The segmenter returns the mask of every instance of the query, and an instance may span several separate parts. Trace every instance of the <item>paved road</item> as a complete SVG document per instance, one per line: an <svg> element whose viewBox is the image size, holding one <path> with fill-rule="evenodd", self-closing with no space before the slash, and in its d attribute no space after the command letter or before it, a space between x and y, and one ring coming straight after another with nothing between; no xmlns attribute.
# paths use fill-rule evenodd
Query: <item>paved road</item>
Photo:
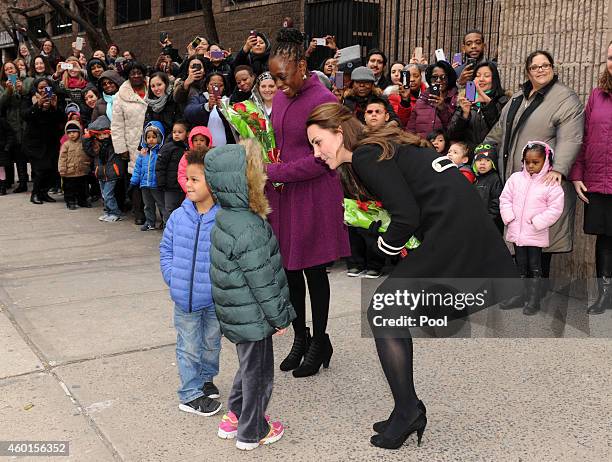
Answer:
<svg viewBox="0 0 612 462"><path fill-rule="evenodd" d="M292 461L400 460L405 461L610 461L612 442L612 388L611 383L612 341L599 339L415 339L416 390L428 406L429 423L421 449L413 436L400 451L377 450L369 445L372 422L387 417L392 402L371 339L360 338L360 281L345 277L339 264L332 270L332 305L329 331L335 348L330 368L313 377L299 380L278 371L269 412L287 425L286 436L277 444L239 455L232 443L215 437L219 416L204 419L178 411L175 392L178 381L175 363L172 306L158 269L159 232L141 232L130 220L113 224L97 222L100 209L69 211L61 204L30 205L25 194L0 198L0 440L69 440L71 457L51 460L98 461L173 461L280 458ZM226 399L236 365L234 346L223 341L220 375L216 381ZM290 337L275 340L277 363L290 347Z"/></svg>

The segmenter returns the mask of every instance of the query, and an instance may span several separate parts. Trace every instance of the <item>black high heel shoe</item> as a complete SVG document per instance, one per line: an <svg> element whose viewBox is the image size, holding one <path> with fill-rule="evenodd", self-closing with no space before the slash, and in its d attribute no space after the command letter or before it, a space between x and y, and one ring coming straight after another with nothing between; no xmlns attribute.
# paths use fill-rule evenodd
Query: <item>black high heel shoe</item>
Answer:
<svg viewBox="0 0 612 462"><path fill-rule="evenodd" d="M405 442L412 433L417 432L417 445L421 446L422 437L427 424L427 419L424 414L420 414L408 427L401 435L395 438L389 438L384 435L386 434L378 434L371 437L370 442L374 446L386 449L399 449Z"/></svg>
<svg viewBox="0 0 612 462"><path fill-rule="evenodd" d="M309 348L304 357L302 364L296 369L292 373L294 377L298 378L311 376L317 374L321 366L328 369L333 350L328 334L325 334L325 337L321 338L313 338Z"/></svg>
<svg viewBox="0 0 612 462"><path fill-rule="evenodd" d="M373 424L373 430L377 433L384 433L386 430L390 421L393 416L393 412L387 420L377 422ZM423 402L419 399L417 406L418 409L425 415L426 415L427 411L425 406Z"/></svg>
<svg viewBox="0 0 612 462"><path fill-rule="evenodd" d="M293 345L287 357L280 363L280 370L285 372L293 370L299 367L310 346L312 340L309 329L307 327L302 335L295 334Z"/></svg>

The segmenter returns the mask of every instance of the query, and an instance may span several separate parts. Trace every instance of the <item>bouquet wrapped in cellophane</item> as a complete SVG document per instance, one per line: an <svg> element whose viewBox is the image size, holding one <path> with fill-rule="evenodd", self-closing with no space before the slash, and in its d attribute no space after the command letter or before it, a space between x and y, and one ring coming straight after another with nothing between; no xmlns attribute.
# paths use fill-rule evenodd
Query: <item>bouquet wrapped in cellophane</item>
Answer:
<svg viewBox="0 0 612 462"><path fill-rule="evenodd" d="M280 152L276 146L275 136L272 127L272 125L265 111L253 100L250 99L239 103L230 104L227 100L222 102L220 109L224 116L241 138L256 138L262 148L262 154L264 163L276 163L280 162ZM274 183L274 187L278 188L282 187L282 183Z"/></svg>
<svg viewBox="0 0 612 462"><path fill-rule="evenodd" d="M377 201L361 201L344 198L344 220L347 225L360 228L369 229L373 222L380 221L381 225L378 229L379 232L385 232L390 224L391 218L387 211L383 208L381 203ZM420 245L420 241L413 235L405 245L405 249L410 250L416 249Z"/></svg>

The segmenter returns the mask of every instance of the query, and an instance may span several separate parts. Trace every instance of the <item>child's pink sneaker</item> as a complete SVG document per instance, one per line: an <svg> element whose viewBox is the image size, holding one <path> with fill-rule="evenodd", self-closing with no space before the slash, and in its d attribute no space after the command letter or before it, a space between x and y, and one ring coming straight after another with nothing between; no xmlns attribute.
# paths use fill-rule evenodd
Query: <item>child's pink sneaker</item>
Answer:
<svg viewBox="0 0 612 462"><path fill-rule="evenodd" d="M231 411L223 416L218 428L218 436L223 439L231 439L236 437L238 425L238 417ZM267 414L265 418L268 422L270 418Z"/></svg>
<svg viewBox="0 0 612 462"><path fill-rule="evenodd" d="M281 422L275 421L277 422L270 422L270 430L266 437L265 437L258 443L249 443L243 442L236 440L236 447L241 450L245 450L247 451L255 449L260 445L266 445L271 444L281 439L284 433L284 428Z"/></svg>
<svg viewBox="0 0 612 462"><path fill-rule="evenodd" d="M218 428L218 437L225 439L231 439L235 437L237 433L238 419L236 415L231 411L223 416Z"/></svg>

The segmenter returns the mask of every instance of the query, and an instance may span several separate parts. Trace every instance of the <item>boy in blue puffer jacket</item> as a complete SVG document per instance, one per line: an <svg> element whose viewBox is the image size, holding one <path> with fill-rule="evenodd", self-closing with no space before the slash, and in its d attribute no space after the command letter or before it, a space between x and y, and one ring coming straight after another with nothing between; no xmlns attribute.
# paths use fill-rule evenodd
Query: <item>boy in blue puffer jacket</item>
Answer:
<svg viewBox="0 0 612 462"><path fill-rule="evenodd" d="M176 357L181 384L178 390L179 410L205 416L215 415L221 408L221 403L215 399L219 397L219 392L212 380L218 374L221 343L220 325L215 312L210 275L210 261L211 233L219 207L214 202L204 176L204 162L205 150L193 150L187 154L187 197L179 208L172 213L166 225L160 247L160 265L164 280L170 288L170 295L175 304L174 313L174 322L177 333Z"/></svg>
<svg viewBox="0 0 612 462"><path fill-rule="evenodd" d="M156 229L156 204L162 218L162 224L165 213L165 207L163 191L157 190L156 165L159 151L164 143L165 131L161 122L153 121L145 125L141 141L142 150L140 156L136 160L130 183L130 189L127 197L131 197L131 188L140 187L142 194L144 206L145 222L141 227L141 231L147 231Z"/></svg>

